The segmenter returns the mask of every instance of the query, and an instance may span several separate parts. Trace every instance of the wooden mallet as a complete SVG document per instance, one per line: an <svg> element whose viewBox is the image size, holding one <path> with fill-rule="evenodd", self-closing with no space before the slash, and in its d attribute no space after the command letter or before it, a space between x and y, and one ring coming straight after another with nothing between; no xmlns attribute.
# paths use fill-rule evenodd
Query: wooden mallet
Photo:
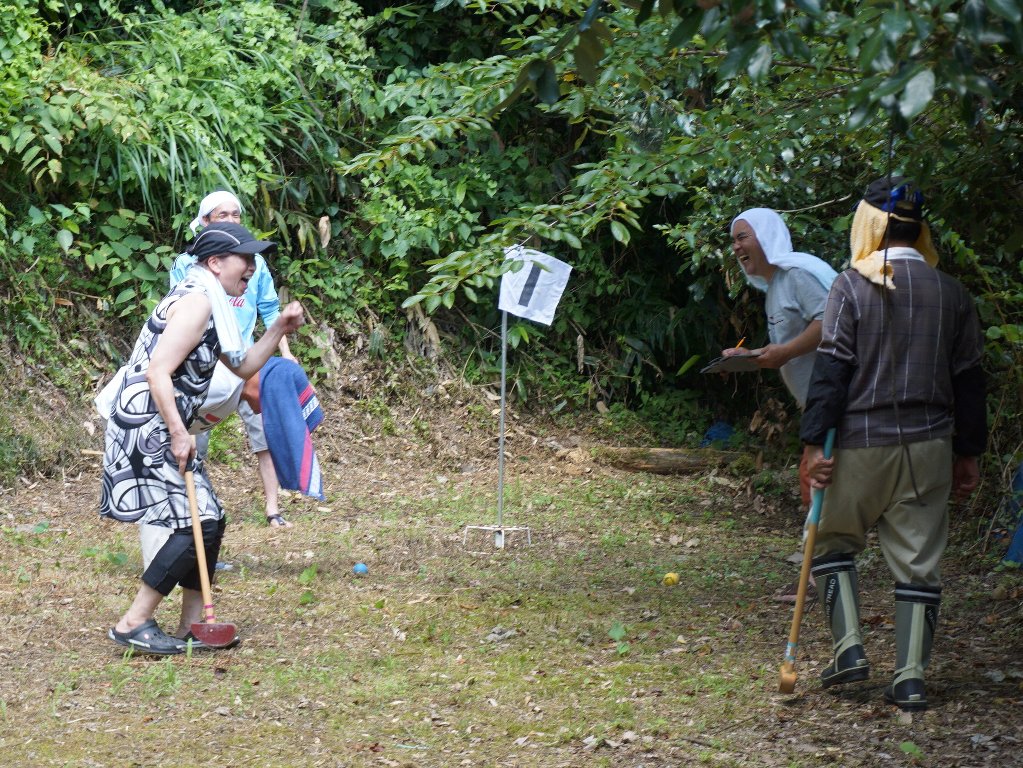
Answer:
<svg viewBox="0 0 1023 768"><path fill-rule="evenodd" d="M783 661L779 676L779 692L787 694L794 693L797 677L795 664L801 620L803 615L817 530L820 519L824 490L814 488L812 492L812 505L807 521L807 526L803 556L792 623ZM824 448L824 458L831 458L835 437L835 428L830 428L827 433Z"/></svg>
<svg viewBox="0 0 1023 768"><path fill-rule="evenodd" d="M188 469L185 473L186 488L189 502L194 540L197 553L197 562L204 605L204 621L191 624L190 629L195 638L210 647L223 648L232 645L237 637L237 627L232 623L217 622L213 609L211 588L202 531L197 502L193 471Z"/></svg>

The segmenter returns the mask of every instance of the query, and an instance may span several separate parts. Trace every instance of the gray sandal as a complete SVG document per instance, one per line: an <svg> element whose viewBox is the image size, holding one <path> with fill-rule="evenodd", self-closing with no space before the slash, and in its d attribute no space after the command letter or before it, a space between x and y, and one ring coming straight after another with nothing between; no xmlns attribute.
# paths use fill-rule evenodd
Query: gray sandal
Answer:
<svg viewBox="0 0 1023 768"><path fill-rule="evenodd" d="M183 641L166 635L159 627L155 619L151 619L128 632L118 632L113 626L108 632L108 638L118 645L130 648L139 652L157 655L174 655L183 653L187 644Z"/></svg>

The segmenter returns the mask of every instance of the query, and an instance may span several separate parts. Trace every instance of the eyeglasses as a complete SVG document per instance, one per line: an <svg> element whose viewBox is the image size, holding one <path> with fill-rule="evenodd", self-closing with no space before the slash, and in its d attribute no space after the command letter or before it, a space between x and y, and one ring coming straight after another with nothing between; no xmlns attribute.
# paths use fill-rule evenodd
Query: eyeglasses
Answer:
<svg viewBox="0 0 1023 768"><path fill-rule="evenodd" d="M241 216L241 211L237 209L233 210L220 210L213 213L209 216L210 221L228 221L232 220L240 222Z"/></svg>

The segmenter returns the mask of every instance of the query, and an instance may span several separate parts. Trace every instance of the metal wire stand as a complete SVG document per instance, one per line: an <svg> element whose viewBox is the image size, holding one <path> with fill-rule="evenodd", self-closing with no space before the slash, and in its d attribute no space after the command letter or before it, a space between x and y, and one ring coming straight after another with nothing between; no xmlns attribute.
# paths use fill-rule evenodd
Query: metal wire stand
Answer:
<svg viewBox="0 0 1023 768"><path fill-rule="evenodd" d="M527 546L531 544L531 532L528 527L514 526L504 526L503 521L504 493L505 439L506 383L507 312L502 310L501 337L501 374L500 399L498 467L497 525L467 525L463 533L463 548L466 547L469 532L475 530L494 534L494 549L504 549L507 542L507 534L512 533L525 533Z"/></svg>

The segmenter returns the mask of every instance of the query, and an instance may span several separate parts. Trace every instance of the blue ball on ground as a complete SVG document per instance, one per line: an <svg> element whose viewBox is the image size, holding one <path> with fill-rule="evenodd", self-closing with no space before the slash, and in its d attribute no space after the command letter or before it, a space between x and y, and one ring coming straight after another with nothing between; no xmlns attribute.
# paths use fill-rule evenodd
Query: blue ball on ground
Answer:
<svg viewBox="0 0 1023 768"><path fill-rule="evenodd" d="M368 573L368 566L364 563L360 562L353 565L353 572L357 575L364 575Z"/></svg>

